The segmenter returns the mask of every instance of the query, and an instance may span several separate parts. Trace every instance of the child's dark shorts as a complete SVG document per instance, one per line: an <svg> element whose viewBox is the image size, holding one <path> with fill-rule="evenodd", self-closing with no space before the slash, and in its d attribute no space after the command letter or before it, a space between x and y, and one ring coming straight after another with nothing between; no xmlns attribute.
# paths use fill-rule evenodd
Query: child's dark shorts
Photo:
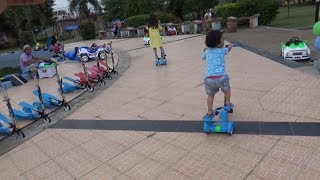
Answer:
<svg viewBox="0 0 320 180"><path fill-rule="evenodd" d="M226 92L230 90L230 86L229 81L230 80L228 75L227 74L220 77L207 77L204 79L204 83L206 92L207 95L212 96L214 96L221 88L221 91L225 93Z"/></svg>

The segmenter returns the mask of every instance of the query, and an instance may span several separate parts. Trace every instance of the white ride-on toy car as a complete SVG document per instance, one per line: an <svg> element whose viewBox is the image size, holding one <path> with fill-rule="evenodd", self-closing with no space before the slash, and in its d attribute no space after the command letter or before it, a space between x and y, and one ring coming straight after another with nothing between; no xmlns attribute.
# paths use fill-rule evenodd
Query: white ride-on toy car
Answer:
<svg viewBox="0 0 320 180"><path fill-rule="evenodd" d="M310 49L307 45L307 41L305 40L302 41L298 39L300 38L295 37L291 37L290 40L285 43L281 43L281 55L284 59L289 60L310 60L310 58L311 54Z"/></svg>

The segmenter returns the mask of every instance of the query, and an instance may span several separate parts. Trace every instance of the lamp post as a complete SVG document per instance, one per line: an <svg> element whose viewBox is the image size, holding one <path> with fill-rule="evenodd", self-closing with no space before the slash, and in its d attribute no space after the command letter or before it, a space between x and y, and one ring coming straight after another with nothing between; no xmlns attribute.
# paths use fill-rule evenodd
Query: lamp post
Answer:
<svg viewBox="0 0 320 180"><path fill-rule="evenodd" d="M316 5L315 18L315 23L319 22L318 21L319 16L319 12L320 0L316 0Z"/></svg>

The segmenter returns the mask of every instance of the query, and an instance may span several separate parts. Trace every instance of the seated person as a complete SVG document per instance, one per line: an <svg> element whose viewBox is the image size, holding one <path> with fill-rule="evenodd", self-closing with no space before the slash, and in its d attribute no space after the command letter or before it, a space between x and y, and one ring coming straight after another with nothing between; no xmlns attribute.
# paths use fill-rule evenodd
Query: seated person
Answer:
<svg viewBox="0 0 320 180"><path fill-rule="evenodd" d="M45 59L47 58L37 57L32 55L32 50L30 45L25 45L23 48L23 52L21 56L20 57L20 65L22 72L26 70L29 70L33 68L38 68L39 63L41 63L48 59Z"/></svg>
<svg viewBox="0 0 320 180"><path fill-rule="evenodd" d="M291 39L285 43L286 46L290 46L292 42L293 43L296 45L297 45L303 41L299 40L299 38L295 37L291 37L293 38L289 38Z"/></svg>
<svg viewBox="0 0 320 180"><path fill-rule="evenodd" d="M91 45L91 49L95 51L99 46L96 44L94 43Z"/></svg>
<svg viewBox="0 0 320 180"><path fill-rule="evenodd" d="M36 44L36 49L34 50L38 51L44 49L44 45L38 40Z"/></svg>
<svg viewBox="0 0 320 180"><path fill-rule="evenodd" d="M168 29L168 30L167 34L170 35L176 35L177 34L176 29L174 26L170 26Z"/></svg>
<svg viewBox="0 0 320 180"><path fill-rule="evenodd" d="M64 44L59 42L56 38L57 37L53 36L52 37L51 44L52 42L51 50L55 53L60 53L60 52L64 53Z"/></svg>
<svg viewBox="0 0 320 180"><path fill-rule="evenodd" d="M149 30L146 28L144 28L145 36L149 37Z"/></svg>

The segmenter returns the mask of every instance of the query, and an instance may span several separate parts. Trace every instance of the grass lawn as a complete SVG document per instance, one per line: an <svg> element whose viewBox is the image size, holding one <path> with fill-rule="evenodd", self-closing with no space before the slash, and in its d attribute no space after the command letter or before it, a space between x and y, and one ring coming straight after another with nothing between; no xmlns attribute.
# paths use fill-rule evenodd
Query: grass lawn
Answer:
<svg viewBox="0 0 320 180"><path fill-rule="evenodd" d="M276 18L276 19L269 25L274 27L289 28L297 28L313 26L314 22L315 10L315 5L309 5L301 6L294 5L290 6L290 15L288 18L288 12L287 7L280 7L279 9L279 13Z"/></svg>

